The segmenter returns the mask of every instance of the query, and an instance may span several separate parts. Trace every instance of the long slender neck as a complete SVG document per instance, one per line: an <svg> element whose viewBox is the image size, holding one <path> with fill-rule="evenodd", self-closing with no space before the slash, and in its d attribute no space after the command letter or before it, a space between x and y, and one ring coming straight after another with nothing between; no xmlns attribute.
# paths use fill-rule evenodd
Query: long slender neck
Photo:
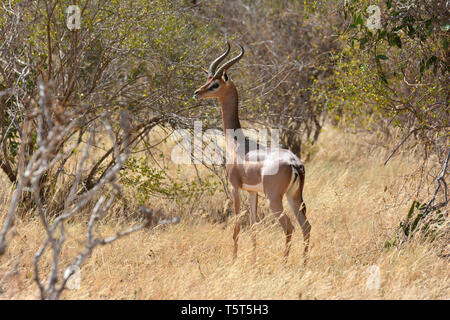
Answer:
<svg viewBox="0 0 450 320"><path fill-rule="evenodd" d="M240 129L241 127L238 114L238 94L234 84L230 83L229 86L230 86L227 93L219 97L219 101L221 105L222 111L223 129L225 134L227 129Z"/></svg>
<svg viewBox="0 0 450 320"><path fill-rule="evenodd" d="M231 150L232 161L235 162L239 158L241 162L248 150L248 144L243 133L239 119L238 110L238 94L236 88L231 81L228 85L227 91L218 98L222 108L223 131L227 139L227 153ZM231 136L234 138L230 140Z"/></svg>

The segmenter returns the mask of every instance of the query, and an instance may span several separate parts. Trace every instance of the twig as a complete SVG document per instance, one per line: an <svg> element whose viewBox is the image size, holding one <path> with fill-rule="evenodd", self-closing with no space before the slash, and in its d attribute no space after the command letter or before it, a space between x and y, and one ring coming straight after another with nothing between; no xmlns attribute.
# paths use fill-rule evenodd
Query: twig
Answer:
<svg viewBox="0 0 450 320"><path fill-rule="evenodd" d="M384 163L384 167L391 158L397 151L406 141L411 135L412 134L418 130L420 128L416 128L412 130L411 130L403 139L394 149Z"/></svg>
<svg viewBox="0 0 450 320"><path fill-rule="evenodd" d="M447 188L447 184L445 180L446 171L449 163L450 155L450 150L449 148L446 159L443 165L443 168L441 173L436 180L437 180L438 186L437 186L433 196L428 203L427 206L424 211L424 216L425 216L431 211L437 208L438 207L443 207L447 205L448 203ZM441 187L441 182L444 187L444 202L438 205L433 207L433 204ZM448 208L447 211L448 213Z"/></svg>

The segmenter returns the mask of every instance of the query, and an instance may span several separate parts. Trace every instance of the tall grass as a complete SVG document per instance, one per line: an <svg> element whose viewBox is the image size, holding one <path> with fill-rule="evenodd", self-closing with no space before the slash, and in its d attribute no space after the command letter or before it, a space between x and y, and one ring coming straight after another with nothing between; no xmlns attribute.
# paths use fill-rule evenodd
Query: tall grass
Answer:
<svg viewBox="0 0 450 320"><path fill-rule="evenodd" d="M411 174L421 163L407 152L392 159L386 167L382 165L389 151L375 145L371 137L346 134L327 126L320 137L310 161L306 163L306 180L304 196L308 209L307 214L312 225L310 258L307 265L303 266L301 229L297 224L292 243L291 254L286 264L282 263L284 235L277 221L270 215L265 199L260 197L260 211L264 217L257 225L257 261L252 265L252 248L248 226L245 222L240 236L238 259L232 264L232 240L233 216L221 223L212 221L211 216L224 210L225 196L218 191L217 196L201 198L199 208L192 212L167 200L157 200L153 204L182 217L181 224L158 227L152 230L138 232L111 245L96 249L81 269L82 276L81 289L65 291L63 298L72 299L374 299L450 299L449 258L440 257L441 244L414 239L401 247L385 249L384 244L395 232L400 222L406 215L414 192L418 189L419 179ZM38 299L38 290L33 281L33 256L44 236L39 222L31 214L16 223L17 234L0 263L0 279L18 262L18 272L5 279L0 295L2 299ZM85 222L81 219L72 221L67 227L67 244L60 261L64 266L83 244ZM126 223L120 219L112 219L100 226L98 232L104 234L113 233ZM368 270L372 265L380 268L380 287L370 289L366 284L370 274ZM0 211L5 213L11 190L1 175ZM195 176L194 168L183 170L187 177ZM40 267L46 271L50 266L44 262ZM425 196L423 190L414 196ZM244 199L244 210L249 208Z"/></svg>

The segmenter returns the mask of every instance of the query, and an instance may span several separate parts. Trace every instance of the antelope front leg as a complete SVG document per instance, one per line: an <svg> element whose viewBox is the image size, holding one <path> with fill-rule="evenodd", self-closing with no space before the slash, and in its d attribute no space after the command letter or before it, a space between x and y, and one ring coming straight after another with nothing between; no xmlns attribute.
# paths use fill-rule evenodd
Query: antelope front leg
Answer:
<svg viewBox="0 0 450 320"><path fill-rule="evenodd" d="M234 262L237 256L238 244L238 240L240 229L239 219L240 207L240 200L239 189L237 188L233 188L232 196L233 198L235 217L235 222L233 238L234 242L233 258L233 262Z"/></svg>
<svg viewBox="0 0 450 320"><path fill-rule="evenodd" d="M256 221L257 212L258 196L257 192L250 192L250 207L251 211L250 216L250 221L251 237L253 245L253 263L257 262L256 261L256 234L255 230L254 225Z"/></svg>

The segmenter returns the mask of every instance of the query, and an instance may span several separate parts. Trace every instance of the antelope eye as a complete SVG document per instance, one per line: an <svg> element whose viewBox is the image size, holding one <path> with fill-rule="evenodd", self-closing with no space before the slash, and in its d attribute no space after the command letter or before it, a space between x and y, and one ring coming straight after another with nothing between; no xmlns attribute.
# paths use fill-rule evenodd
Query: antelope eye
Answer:
<svg viewBox="0 0 450 320"><path fill-rule="evenodd" d="M209 90L211 90L215 89L219 87L219 85L217 82L215 83L209 87Z"/></svg>

